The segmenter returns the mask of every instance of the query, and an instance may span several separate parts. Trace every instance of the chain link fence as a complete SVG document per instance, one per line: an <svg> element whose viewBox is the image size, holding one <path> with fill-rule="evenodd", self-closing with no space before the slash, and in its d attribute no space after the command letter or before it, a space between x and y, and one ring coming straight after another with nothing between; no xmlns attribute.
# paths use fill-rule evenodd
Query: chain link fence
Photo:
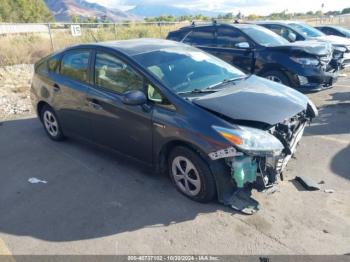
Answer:
<svg viewBox="0 0 350 262"><path fill-rule="evenodd" d="M16 64L30 64L47 55L52 52L74 44L105 41L122 40L136 38L165 38L169 32L189 24L189 22L159 22L155 23L73 23L30 24L0 24L0 45L1 49L0 56L0 66Z"/></svg>
<svg viewBox="0 0 350 262"><path fill-rule="evenodd" d="M0 23L0 66L19 64L31 64L52 52L74 44L105 41L120 40L136 38L165 38L168 32L190 24L190 22L162 22L140 23L132 22L130 23L62 23L40 24L12 24ZM315 17L301 20L312 25L327 24L336 24L350 28L350 16L343 15L343 16L324 18ZM233 22L227 20L223 22Z"/></svg>

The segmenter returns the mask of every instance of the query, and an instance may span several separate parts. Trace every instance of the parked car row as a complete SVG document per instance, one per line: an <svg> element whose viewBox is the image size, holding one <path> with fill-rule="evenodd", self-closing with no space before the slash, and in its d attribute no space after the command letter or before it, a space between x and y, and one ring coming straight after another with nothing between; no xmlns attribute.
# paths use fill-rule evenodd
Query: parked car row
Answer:
<svg viewBox="0 0 350 262"><path fill-rule="evenodd" d="M283 84L305 92L318 91L330 87L337 81L337 71L350 65L350 39L332 36L326 36L318 30L303 24L295 22L258 22L259 25L247 24L235 24L217 23L202 25L191 25L169 33L167 39L181 42L195 46L218 57L248 73L255 74Z"/></svg>
<svg viewBox="0 0 350 262"><path fill-rule="evenodd" d="M333 59L338 62L332 65L339 66L339 69L343 69L346 67L350 66L350 39L343 37L333 35L329 35L325 34L319 30L308 25L300 22L290 21L266 21L262 22L258 22L258 24L267 28L282 36L286 39L291 42L311 40L328 43L332 44L333 48Z"/></svg>
<svg viewBox="0 0 350 262"><path fill-rule="evenodd" d="M175 41L155 39L139 39L79 45L66 48L37 62L31 88L31 100L47 134L52 140L60 141L67 137L76 137L106 146L139 160L161 172L168 173L175 187L183 194L195 201L208 202L215 198L220 202L250 215L258 210L259 204L250 197L251 188L262 190L275 186L301 139L306 125L318 115L317 108L306 96L295 90L313 91L331 87L336 80L338 68L346 66L347 45L339 46L323 37L306 38L306 33L300 33L305 39L291 43L299 37L292 32L277 34L262 26L250 24L215 24L188 26L169 33L168 39ZM336 50L342 54L340 59L335 54ZM299 33L302 29L293 29Z"/></svg>

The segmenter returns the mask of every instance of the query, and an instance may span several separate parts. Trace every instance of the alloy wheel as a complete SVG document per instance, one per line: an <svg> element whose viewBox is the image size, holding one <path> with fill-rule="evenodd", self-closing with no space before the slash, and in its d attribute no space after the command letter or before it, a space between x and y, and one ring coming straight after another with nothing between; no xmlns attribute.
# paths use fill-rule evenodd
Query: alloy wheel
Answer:
<svg viewBox="0 0 350 262"><path fill-rule="evenodd" d="M178 156L173 159L172 166L172 175L177 186L182 192L189 196L195 196L200 192L201 188L201 182L200 177L196 168L192 162L187 158L182 156Z"/></svg>
<svg viewBox="0 0 350 262"><path fill-rule="evenodd" d="M56 137L57 136L59 131L58 124L57 120L53 113L49 111L45 111L43 115L43 119L45 127L47 131L52 137Z"/></svg>

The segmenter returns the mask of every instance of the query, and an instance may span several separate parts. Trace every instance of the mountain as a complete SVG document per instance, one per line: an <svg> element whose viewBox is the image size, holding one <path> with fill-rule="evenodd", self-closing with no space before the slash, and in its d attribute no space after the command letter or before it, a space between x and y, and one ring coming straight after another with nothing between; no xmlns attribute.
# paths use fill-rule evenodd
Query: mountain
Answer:
<svg viewBox="0 0 350 262"><path fill-rule="evenodd" d="M127 11L130 15L131 14L141 17L157 17L163 15L170 15L178 17L180 16L187 15L194 15L201 14L205 16L216 17L216 16L221 13L216 12L200 10L194 10L186 8L182 8L169 5L153 4L141 4L137 5L133 8Z"/></svg>
<svg viewBox="0 0 350 262"><path fill-rule="evenodd" d="M84 0L45 0L46 5L53 14L56 20L56 21L65 22L71 21L71 17L74 15L82 18L95 17L99 19L107 18L109 20L113 22L118 22L128 20L136 20L135 16L132 15L117 9L110 9L95 3L91 3Z"/></svg>

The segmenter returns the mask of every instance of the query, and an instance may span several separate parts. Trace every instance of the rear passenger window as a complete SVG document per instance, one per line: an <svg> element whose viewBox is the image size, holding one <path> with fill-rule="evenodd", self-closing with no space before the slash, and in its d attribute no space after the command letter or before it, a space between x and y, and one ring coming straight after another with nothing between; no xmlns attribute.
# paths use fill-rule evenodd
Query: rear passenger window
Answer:
<svg viewBox="0 0 350 262"><path fill-rule="evenodd" d="M143 82L143 78L127 65L114 56L106 53L97 52L96 56L95 67L95 84L98 86L113 92L120 93L124 93L131 90L144 90Z"/></svg>
<svg viewBox="0 0 350 262"><path fill-rule="evenodd" d="M215 44L215 37L214 32L215 32L213 27L205 27L201 28L195 28L186 38L183 42L186 43L193 44L191 45L208 46L214 46Z"/></svg>
<svg viewBox="0 0 350 262"><path fill-rule="evenodd" d="M85 82L89 81L88 80L88 69L90 52L85 50L83 51L69 51L65 53L62 59L61 65L60 74L68 77L74 80Z"/></svg>
<svg viewBox="0 0 350 262"><path fill-rule="evenodd" d="M232 28L226 27L220 27L219 29L218 27L217 38L217 46L220 47L231 48L235 47L236 44L244 42L248 42L248 41L244 35L239 31Z"/></svg>

